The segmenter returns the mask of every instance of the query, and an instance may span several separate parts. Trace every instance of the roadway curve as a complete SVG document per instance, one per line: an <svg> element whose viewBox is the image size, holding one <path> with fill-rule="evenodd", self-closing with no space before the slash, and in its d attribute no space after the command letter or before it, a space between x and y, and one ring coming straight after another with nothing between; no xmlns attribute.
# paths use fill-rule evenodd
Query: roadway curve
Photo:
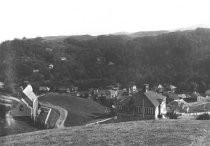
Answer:
<svg viewBox="0 0 210 146"><path fill-rule="evenodd" d="M64 124L66 120L68 113L69 112L65 109L60 107L61 106L56 106L52 104L48 103L40 103L41 105L50 107L51 108L59 111L60 115L55 125L55 128L61 128L65 127ZM12 107L12 103L15 102L21 103L22 105L22 102L18 99L14 97L7 95L2 95L1 93L0 98L0 103L1 105L5 105L5 106L7 105L11 107Z"/></svg>
<svg viewBox="0 0 210 146"><path fill-rule="evenodd" d="M49 107L55 109L59 111L60 115L55 125L55 128L64 128L65 127L64 124L68 115L68 111L66 109L59 107L61 106L56 106L48 102L44 103L40 103L41 105Z"/></svg>

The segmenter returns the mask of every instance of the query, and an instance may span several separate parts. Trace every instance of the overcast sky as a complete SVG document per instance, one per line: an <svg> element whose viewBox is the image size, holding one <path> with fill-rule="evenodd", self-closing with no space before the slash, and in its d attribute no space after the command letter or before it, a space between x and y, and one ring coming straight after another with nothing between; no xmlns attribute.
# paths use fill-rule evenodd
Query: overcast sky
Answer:
<svg viewBox="0 0 210 146"><path fill-rule="evenodd" d="M199 25L200 24L209 25L210 19L210 0L0 0L0 42L5 40L24 37L28 38L40 36L72 35L87 34L93 35L106 34L118 32L131 32L155 30L171 30Z"/></svg>

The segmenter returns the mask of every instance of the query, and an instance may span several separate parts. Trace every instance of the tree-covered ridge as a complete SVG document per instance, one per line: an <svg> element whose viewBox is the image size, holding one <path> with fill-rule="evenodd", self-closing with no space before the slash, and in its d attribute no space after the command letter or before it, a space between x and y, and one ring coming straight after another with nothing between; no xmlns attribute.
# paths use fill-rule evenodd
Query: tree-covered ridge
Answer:
<svg viewBox="0 0 210 146"><path fill-rule="evenodd" d="M72 85L78 86L81 88L100 87L114 82L118 82L125 85L133 81L140 85L144 83L149 83L153 85L161 83L171 83L181 88L178 89L189 91L196 89L197 88L201 92L210 87L210 29L199 28L198 29L189 31L180 31L168 33L164 33L156 36L149 36L130 38L120 35L103 35L96 37L87 36L78 38L68 37L60 41L51 40L49 41L43 38L27 39L8 41L2 43L0 47L0 81L3 81L7 83L20 83L24 80L28 80L37 85L64 86L68 87Z"/></svg>

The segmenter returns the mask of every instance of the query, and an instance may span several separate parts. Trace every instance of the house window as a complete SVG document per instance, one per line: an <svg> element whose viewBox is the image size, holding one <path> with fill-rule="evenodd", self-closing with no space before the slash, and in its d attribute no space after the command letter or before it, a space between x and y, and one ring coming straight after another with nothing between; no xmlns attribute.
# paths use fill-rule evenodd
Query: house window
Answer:
<svg viewBox="0 0 210 146"><path fill-rule="evenodd" d="M120 110L122 110L122 105L119 105L118 108Z"/></svg>
<svg viewBox="0 0 210 146"><path fill-rule="evenodd" d="M147 113L150 114L150 108L148 106L147 110Z"/></svg>
<svg viewBox="0 0 210 146"><path fill-rule="evenodd" d="M138 110L139 111L137 112L142 113L142 109L139 105Z"/></svg>
<svg viewBox="0 0 210 146"><path fill-rule="evenodd" d="M152 108L150 108L150 114L153 114Z"/></svg>
<svg viewBox="0 0 210 146"><path fill-rule="evenodd" d="M148 107L148 114L154 114L154 108L150 107Z"/></svg>
<svg viewBox="0 0 210 146"><path fill-rule="evenodd" d="M126 111L129 111L131 109L128 107L126 107Z"/></svg>
<svg viewBox="0 0 210 146"><path fill-rule="evenodd" d="M152 114L151 108L148 108L149 114Z"/></svg>
<svg viewBox="0 0 210 146"><path fill-rule="evenodd" d="M148 115L149 113L149 108L146 108L146 111Z"/></svg>
<svg viewBox="0 0 210 146"><path fill-rule="evenodd" d="M151 107L145 107L144 110L145 114L154 114L154 109Z"/></svg>
<svg viewBox="0 0 210 146"><path fill-rule="evenodd" d="M135 113L138 113L138 107L135 107Z"/></svg>
<svg viewBox="0 0 210 146"><path fill-rule="evenodd" d="M127 111L129 110L127 106L122 106L122 111L126 112Z"/></svg>
<svg viewBox="0 0 210 146"><path fill-rule="evenodd" d="M147 108L146 106L144 110L145 114L147 114Z"/></svg>
<svg viewBox="0 0 210 146"><path fill-rule="evenodd" d="M143 107L137 106L135 108L135 112L137 113L141 113L142 112L141 108Z"/></svg>

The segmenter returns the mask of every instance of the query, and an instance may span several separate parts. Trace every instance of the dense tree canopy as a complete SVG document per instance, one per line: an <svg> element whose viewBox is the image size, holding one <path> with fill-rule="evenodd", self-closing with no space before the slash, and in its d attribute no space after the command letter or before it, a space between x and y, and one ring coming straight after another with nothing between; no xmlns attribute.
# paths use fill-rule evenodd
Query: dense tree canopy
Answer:
<svg viewBox="0 0 210 146"><path fill-rule="evenodd" d="M0 46L0 81L10 84L21 84L24 80L28 80L37 85L61 86L68 87L72 85L76 85L83 89L86 88L103 86L112 83L118 82L124 85L128 84L130 82L136 82L138 86L146 82L155 85L161 83L170 83L178 86L181 91L187 91L198 90L202 92L210 86L210 29L197 28L199 29L188 31L180 31L160 34L156 36L146 36L131 38L123 36L113 35L93 37L89 36L85 36L85 39L78 39L78 37L71 37L58 41L49 41L44 38L26 39L9 41L3 42ZM54 67L50 67L50 63Z"/></svg>

